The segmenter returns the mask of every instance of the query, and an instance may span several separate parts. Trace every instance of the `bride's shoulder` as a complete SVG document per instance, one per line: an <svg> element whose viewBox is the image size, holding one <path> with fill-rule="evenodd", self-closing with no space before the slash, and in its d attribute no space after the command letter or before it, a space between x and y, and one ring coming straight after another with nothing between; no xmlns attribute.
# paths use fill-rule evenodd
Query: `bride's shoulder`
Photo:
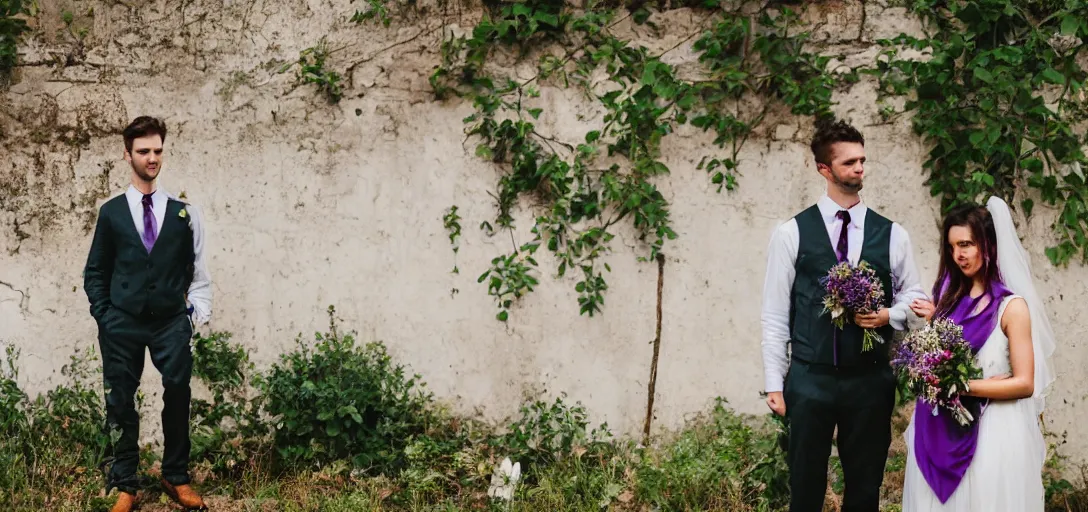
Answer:
<svg viewBox="0 0 1088 512"><path fill-rule="evenodd" d="M1002 300L1000 315L1002 324L1007 325L1011 323L1021 322L1030 320L1029 309L1025 299L1021 296L1014 294L1006 297Z"/></svg>
<svg viewBox="0 0 1088 512"><path fill-rule="evenodd" d="M1010 307L1014 303L1019 303L1026 307L1026 300L1022 296L1015 294L1010 294L1002 299L1001 307L1004 308Z"/></svg>

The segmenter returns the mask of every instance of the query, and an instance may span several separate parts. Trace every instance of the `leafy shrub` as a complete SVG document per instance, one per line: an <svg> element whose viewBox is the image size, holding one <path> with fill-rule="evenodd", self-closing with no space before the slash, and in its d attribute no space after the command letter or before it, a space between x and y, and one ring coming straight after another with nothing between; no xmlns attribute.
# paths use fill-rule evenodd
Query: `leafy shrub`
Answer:
<svg viewBox="0 0 1088 512"><path fill-rule="evenodd" d="M283 354L267 373L256 379L262 410L272 418L273 441L281 462L287 464L318 465L337 460L350 460L356 469L385 473L403 467L405 447L413 437L425 433L433 418L428 408L433 396L424 391L418 375L408 377L403 366L393 363L384 346L379 342L357 345L354 335L337 333L333 308L329 307L330 332L316 335L317 346L309 347L299 337L296 351Z"/></svg>
<svg viewBox="0 0 1088 512"><path fill-rule="evenodd" d="M500 457L506 456L522 465L523 473L531 474L530 470L556 462L573 453L580 454L605 448L612 435L606 423L591 431L587 429L589 424L586 411L580 403L569 407L560 396L551 404L539 400L528 403L520 408L520 418L510 425L510 431L496 438L491 442Z"/></svg>
<svg viewBox="0 0 1088 512"><path fill-rule="evenodd" d="M17 433L25 430L28 419L25 409L28 396L19 387L17 381L18 374L16 363L19 354L13 345L5 345L5 351L6 355L2 365L0 365L0 438L9 439Z"/></svg>
<svg viewBox="0 0 1088 512"><path fill-rule="evenodd" d="M267 428L260 420L257 409L249 399L247 391L249 376L253 374L253 366L244 347L230 342L231 334L226 332L212 332L207 337L197 334L193 337L193 376L205 384L212 395L211 401L194 397L191 402L191 457L194 462L205 461L210 463L212 471L237 475L245 466L243 462L252 461L253 453L267 432Z"/></svg>
<svg viewBox="0 0 1088 512"><path fill-rule="evenodd" d="M32 407L32 430L36 435L53 440L57 449L61 450L79 466L90 469L102 464L110 444L111 433L107 432L106 425L104 395L100 386L101 366L92 348L71 355L70 363L62 367L62 374L70 379L70 383L60 385L49 391L44 397L39 396Z"/></svg>
<svg viewBox="0 0 1088 512"><path fill-rule="evenodd" d="M97 496L103 481L97 469L108 463L108 448L111 435L118 434L106 431L102 392L97 382L100 369L93 349L78 351L61 371L70 381L52 389L32 401L19 387L17 381L18 351L7 345L5 367L0 370L0 488L5 489L0 495L0 508L7 510L29 510L56 509L54 491L63 486L67 500L81 510L101 508L101 499Z"/></svg>
<svg viewBox="0 0 1088 512"><path fill-rule="evenodd" d="M637 494L640 500L664 510L714 509L735 510L753 503L761 509L775 509L788 504L788 469L773 432L767 423L756 425L726 408L724 400L719 398L707 423L685 431L673 442L663 450L660 458L652 456L644 458L638 472Z"/></svg>

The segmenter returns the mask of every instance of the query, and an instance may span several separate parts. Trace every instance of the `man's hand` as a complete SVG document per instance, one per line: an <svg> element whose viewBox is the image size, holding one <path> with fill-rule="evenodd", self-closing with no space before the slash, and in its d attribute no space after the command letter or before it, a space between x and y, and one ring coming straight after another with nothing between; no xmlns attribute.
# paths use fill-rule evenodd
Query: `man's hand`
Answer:
<svg viewBox="0 0 1088 512"><path fill-rule="evenodd" d="M786 410L786 405L782 392L772 392L767 394L767 404L774 413L779 416L785 416Z"/></svg>
<svg viewBox="0 0 1088 512"><path fill-rule="evenodd" d="M855 324L862 328L871 329L879 328L889 324L889 310L886 308L881 308L878 312L865 314L859 313L855 315L854 320Z"/></svg>

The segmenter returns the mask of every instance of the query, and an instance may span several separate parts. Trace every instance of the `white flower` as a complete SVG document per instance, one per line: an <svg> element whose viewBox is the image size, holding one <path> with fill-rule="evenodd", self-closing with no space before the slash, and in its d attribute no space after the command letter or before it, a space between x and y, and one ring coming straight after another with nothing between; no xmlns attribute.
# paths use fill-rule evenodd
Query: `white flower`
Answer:
<svg viewBox="0 0 1088 512"><path fill-rule="evenodd" d="M842 307L836 307L831 310L831 313L832 319L836 319L841 316L845 313L845 309Z"/></svg>
<svg viewBox="0 0 1088 512"><path fill-rule="evenodd" d="M488 491L488 496L508 501L512 500L516 487L521 475L520 462L511 464L510 458L504 458L500 465L496 467L496 471L492 474L491 484Z"/></svg>

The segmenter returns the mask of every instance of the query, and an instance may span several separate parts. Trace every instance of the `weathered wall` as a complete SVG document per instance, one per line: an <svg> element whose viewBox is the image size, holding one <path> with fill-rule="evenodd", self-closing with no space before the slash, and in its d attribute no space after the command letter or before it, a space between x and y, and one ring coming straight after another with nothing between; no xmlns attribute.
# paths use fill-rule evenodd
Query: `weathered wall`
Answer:
<svg viewBox="0 0 1088 512"><path fill-rule="evenodd" d="M0 96L0 339L22 348L22 379L32 393L55 384L72 349L97 343L80 277L98 204L125 188L128 178L119 132L129 119L144 114L163 116L171 129L162 185L204 207L215 296L214 329L233 331L262 367L293 344L296 333L324 329L328 304L366 339L381 339L459 411L497 418L514 413L525 391L565 392L618 432L638 433L645 415L655 322L657 265L635 260L646 251L629 230L621 232L611 257L606 313L595 318L579 317L572 279L552 280L547 256L541 260L542 285L514 308L508 325L494 321L495 305L476 278L496 255L510 251L509 235L486 237L475 226L494 217L491 196L499 170L474 156L464 141L462 118L473 111L469 103L436 103L426 80L436 62L442 23L470 27L477 14L436 9L386 29L354 26L346 20L359 5L342 0L160 0L133 5L122 1L44 0L34 18L36 33L25 45L16 84ZM824 187L808 160L809 120L781 115L744 148L739 191L718 195L697 165L712 139L687 127L666 138L663 150L672 174L660 181L680 238L665 245L662 338L654 426L675 429L721 394L742 411L763 412L759 312L767 240L775 225L816 200ZM836 96L836 112L865 130L869 160L865 197L869 205L907 226L926 283L935 277L938 212L922 181L923 147L905 120L881 122L872 82L865 80ZM1076 330L1088 269L1052 269L1041 252L1050 239L1048 211L1040 206L1037 217L1021 228L1036 263L1035 272L1060 338L1054 405L1046 420L1051 430L1077 432L1088 353L1079 349ZM901 9L845 1L815 6L809 13L818 42L849 66L869 63L876 53L872 40L919 28ZM345 100L334 107L276 70L326 34L335 49L331 68L348 72ZM573 91L544 87L542 131L571 141L601 122L601 112ZM672 48L695 30L702 16L682 9L656 16L662 32L626 24L616 28L652 49ZM465 229L456 264L442 225L443 209L458 204ZM159 406L157 374L149 362L143 383L150 413ZM665 55L668 62L696 69L690 40ZM515 238L529 240L531 205L523 205ZM1071 436L1068 454L1088 460L1088 440ZM60 22L63 10L76 14L71 32ZM145 414L144 429L151 436L158 414ZM75 43L80 27L88 30L83 44ZM531 66L516 71L531 77Z"/></svg>

